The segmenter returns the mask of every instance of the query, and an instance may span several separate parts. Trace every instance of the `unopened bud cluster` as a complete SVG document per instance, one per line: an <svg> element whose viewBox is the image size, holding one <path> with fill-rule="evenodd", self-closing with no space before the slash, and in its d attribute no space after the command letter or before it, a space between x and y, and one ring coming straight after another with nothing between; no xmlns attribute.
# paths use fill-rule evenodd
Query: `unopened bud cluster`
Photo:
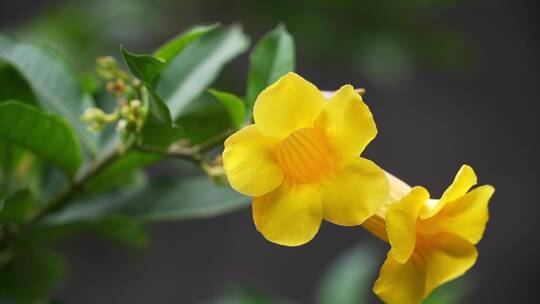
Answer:
<svg viewBox="0 0 540 304"><path fill-rule="evenodd" d="M81 117L82 120L90 123L88 127L87 126L88 130L96 132L100 131L104 128L106 124L114 122L118 119L118 112L114 112L109 114L105 113L102 109L94 107L87 109Z"/></svg>
<svg viewBox="0 0 540 304"><path fill-rule="evenodd" d="M121 118L117 125L117 130L120 134L125 135L133 133L139 133L144 124L148 111L147 107L145 107L141 101L137 99L135 99L121 105L120 110L120 114Z"/></svg>
<svg viewBox="0 0 540 304"><path fill-rule="evenodd" d="M101 131L106 124L116 122L116 128L122 138L126 138L131 134L139 133L144 124L148 112L148 108L139 98L138 90L142 86L139 80L131 78L127 73L120 69L119 65L113 57L106 56L97 58L96 72L99 76L106 81L105 90L115 98L117 102L117 107L112 113L108 114L98 108L89 108L81 117L81 119L90 123L88 129L92 131Z"/></svg>
<svg viewBox="0 0 540 304"><path fill-rule="evenodd" d="M102 78L106 80L119 79L129 79L129 75L125 72L120 69L118 63L113 57L109 56L103 56L97 58L96 72Z"/></svg>

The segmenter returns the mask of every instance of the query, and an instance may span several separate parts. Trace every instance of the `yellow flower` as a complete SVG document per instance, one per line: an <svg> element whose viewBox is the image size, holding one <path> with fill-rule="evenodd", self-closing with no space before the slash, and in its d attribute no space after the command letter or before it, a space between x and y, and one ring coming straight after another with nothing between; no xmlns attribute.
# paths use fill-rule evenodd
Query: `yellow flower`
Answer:
<svg viewBox="0 0 540 304"><path fill-rule="evenodd" d="M315 86L295 73L288 73L263 91L258 97L254 106L254 123L238 131L226 140L223 155L224 166L230 185L238 192L254 197L252 205L253 216L256 227L268 240L282 245L293 246L305 244L315 236L323 219L336 224L347 226L359 225L385 203L388 195L388 183L383 171L372 162L359 156L366 146L378 133L370 111L351 85L344 85L328 102Z"/></svg>
<svg viewBox="0 0 540 304"><path fill-rule="evenodd" d="M387 234L391 247L374 287L374 291L385 303L419 303L430 294L433 289L444 283L460 276L473 266L477 257L476 245L482 237L488 218L488 203L494 191L493 186L485 185L468 192L470 188L476 184L476 175L471 167L464 165L457 174L453 182L447 189L439 200L429 199L429 192L421 187L415 187L398 202L390 204L386 212L385 221Z"/></svg>

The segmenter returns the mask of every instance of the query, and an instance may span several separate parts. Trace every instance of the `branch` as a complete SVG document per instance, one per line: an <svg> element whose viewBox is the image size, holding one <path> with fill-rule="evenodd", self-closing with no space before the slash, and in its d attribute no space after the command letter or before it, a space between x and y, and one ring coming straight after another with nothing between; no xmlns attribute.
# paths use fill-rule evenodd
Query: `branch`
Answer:
<svg viewBox="0 0 540 304"><path fill-rule="evenodd" d="M186 147L179 145L173 145L170 149L166 150L155 147L147 146L135 146L129 143L126 148L119 146L112 150L110 154L100 160L92 166L65 189L57 194L45 207L34 214L29 223L35 222L42 218L47 214L63 208L77 192L84 190L86 183L128 150L135 149L142 151L162 154L167 157L172 158L176 158L191 161L206 171L206 160L203 153L215 147L223 142L234 130L229 129L201 143L190 147Z"/></svg>
<svg viewBox="0 0 540 304"><path fill-rule="evenodd" d="M233 129L227 129L221 133L197 145L193 146L193 149L198 153L203 153L215 147L219 144L223 143L229 136L235 132L235 130Z"/></svg>
<svg viewBox="0 0 540 304"><path fill-rule="evenodd" d="M47 214L58 210L65 206L76 193L82 191L85 187L87 182L95 176L99 174L102 170L116 160L121 155L123 150L121 146L119 146L114 149L106 156L95 163L85 172L66 188L55 196L45 207L34 214L29 223L35 222L42 218Z"/></svg>
<svg viewBox="0 0 540 304"><path fill-rule="evenodd" d="M148 146L141 146L137 147L138 150L146 152L157 153L162 154L168 157L181 159L193 162L199 165L204 161L204 153L220 144L236 130L228 129L221 133L197 145L191 146L187 146L180 144L174 144L168 149L163 149L158 147Z"/></svg>

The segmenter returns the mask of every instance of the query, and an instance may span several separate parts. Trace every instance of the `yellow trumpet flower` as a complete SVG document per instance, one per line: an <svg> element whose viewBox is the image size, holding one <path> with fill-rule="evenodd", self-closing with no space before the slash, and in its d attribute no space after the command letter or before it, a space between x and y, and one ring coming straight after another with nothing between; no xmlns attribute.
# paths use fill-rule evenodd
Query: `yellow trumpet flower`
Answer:
<svg viewBox="0 0 540 304"><path fill-rule="evenodd" d="M476 184L477 178L472 168L464 164L457 174L453 182L447 189L439 200L430 199L428 191L421 187L415 187L398 201L389 205L384 215L377 215L366 221L365 227L376 235L390 243L391 247L374 287L374 291L385 303L414 304L419 303L430 294L433 289L462 275L475 264L478 254L475 246L482 238L488 218L488 203L494 191L493 187L488 185L480 186L469 192L470 188ZM404 184L391 183L391 187L398 188L395 192L404 193Z"/></svg>
<svg viewBox="0 0 540 304"><path fill-rule="evenodd" d="M369 160L359 157L367 145L378 133L370 110L352 86L345 85L327 102L322 93L312 84L295 73L288 73L263 91L258 97L254 106L254 124L244 127L226 140L223 155L224 168L230 184L238 192L253 197L252 210L256 228L270 241L281 245L294 246L305 244L315 236L323 219L339 225L349 226L358 225L371 216L388 200L388 183L383 170Z"/></svg>

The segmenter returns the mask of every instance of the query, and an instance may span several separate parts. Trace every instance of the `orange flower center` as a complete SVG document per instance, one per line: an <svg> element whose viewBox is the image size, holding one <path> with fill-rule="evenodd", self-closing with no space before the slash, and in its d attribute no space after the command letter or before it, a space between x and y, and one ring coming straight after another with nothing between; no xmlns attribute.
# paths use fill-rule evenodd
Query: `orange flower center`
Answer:
<svg viewBox="0 0 540 304"><path fill-rule="evenodd" d="M332 160L330 148L326 136L321 132L314 128L303 128L297 130L292 133L284 140L280 143L277 149L276 156L278 162L286 176L295 181L305 183L315 181L332 169Z"/></svg>

